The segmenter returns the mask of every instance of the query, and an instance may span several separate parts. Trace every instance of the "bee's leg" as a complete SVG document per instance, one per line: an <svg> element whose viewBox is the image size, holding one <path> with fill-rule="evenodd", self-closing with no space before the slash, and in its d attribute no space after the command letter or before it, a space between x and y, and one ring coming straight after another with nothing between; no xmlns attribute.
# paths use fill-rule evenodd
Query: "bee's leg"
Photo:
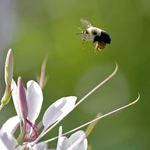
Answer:
<svg viewBox="0 0 150 150"><path fill-rule="evenodd" d="M94 52L97 54L99 48L97 43L94 50Z"/></svg>
<svg viewBox="0 0 150 150"><path fill-rule="evenodd" d="M94 51L97 55L97 51L98 52L96 48L95 47Z"/></svg>
<svg viewBox="0 0 150 150"><path fill-rule="evenodd" d="M82 48L84 49L84 44L85 40L83 40Z"/></svg>

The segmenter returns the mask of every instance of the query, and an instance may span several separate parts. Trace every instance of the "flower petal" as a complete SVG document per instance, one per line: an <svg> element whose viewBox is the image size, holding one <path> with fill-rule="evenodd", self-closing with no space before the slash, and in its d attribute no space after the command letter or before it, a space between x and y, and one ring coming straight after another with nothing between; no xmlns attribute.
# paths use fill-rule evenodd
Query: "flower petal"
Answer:
<svg viewBox="0 0 150 150"><path fill-rule="evenodd" d="M64 97L58 100L51 105L49 107L45 112L43 117L43 121L42 119L44 127L47 128L55 122L62 119L65 116L71 111L73 110L75 103L77 99L77 97L73 96L67 96L69 97Z"/></svg>
<svg viewBox="0 0 150 150"><path fill-rule="evenodd" d="M18 103L19 99L18 92L18 88L14 80L13 79L11 85L12 91L12 95L13 101L17 115L20 117L21 120L21 115L20 108Z"/></svg>
<svg viewBox="0 0 150 150"><path fill-rule="evenodd" d="M13 134L18 126L20 122L20 120L18 116L14 116L14 117L9 118L3 125L1 129L1 132L6 133L8 133L13 135Z"/></svg>
<svg viewBox="0 0 150 150"><path fill-rule="evenodd" d="M85 132L81 130L76 132L75 133L71 135L69 139L67 137L63 136L62 135L62 126L60 126L59 129L59 136L57 144L57 146L56 150L87 150L87 145L88 145Z"/></svg>
<svg viewBox="0 0 150 150"><path fill-rule="evenodd" d="M39 144L35 144L30 150L47 150L47 144L45 143L37 143Z"/></svg>
<svg viewBox="0 0 150 150"><path fill-rule="evenodd" d="M86 136L85 132L81 130L80 130L76 132L70 136L69 140L72 146L72 144L74 144L78 139L79 141L81 137L81 140L73 149L74 150L87 150L87 147L88 143L86 137L85 139ZM83 137L84 139L82 140Z"/></svg>
<svg viewBox="0 0 150 150"><path fill-rule="evenodd" d="M18 77L18 79L17 83L19 92L18 91L19 97L19 103L21 111L22 117L26 119L28 114L28 109L26 97L26 94L22 79L21 77Z"/></svg>
<svg viewBox="0 0 150 150"><path fill-rule="evenodd" d="M66 150L66 147L67 149L70 145L69 139L67 137L63 136L62 135L62 126L60 126L59 129L59 136L57 144L57 146L56 150Z"/></svg>
<svg viewBox="0 0 150 150"><path fill-rule="evenodd" d="M24 87L23 84L21 77L18 77L17 85L18 83L17 87L16 84L13 79L11 85L13 90L12 93L13 100L17 114L20 118L20 119L25 118L26 118L26 117L28 113L27 103L26 98L26 92Z"/></svg>
<svg viewBox="0 0 150 150"><path fill-rule="evenodd" d="M64 136L65 137L61 137L58 141L57 145L57 149L55 150L65 150L70 146L70 142L68 138Z"/></svg>
<svg viewBox="0 0 150 150"><path fill-rule="evenodd" d="M17 141L11 134L4 133L0 131L0 148L3 150L22 150L20 146L19 145L16 149Z"/></svg>
<svg viewBox="0 0 150 150"><path fill-rule="evenodd" d="M43 94L41 88L38 83L32 80L30 81L28 81L27 84L27 96L28 112L28 118L30 122L34 123L37 118L39 115L41 108L43 100Z"/></svg>

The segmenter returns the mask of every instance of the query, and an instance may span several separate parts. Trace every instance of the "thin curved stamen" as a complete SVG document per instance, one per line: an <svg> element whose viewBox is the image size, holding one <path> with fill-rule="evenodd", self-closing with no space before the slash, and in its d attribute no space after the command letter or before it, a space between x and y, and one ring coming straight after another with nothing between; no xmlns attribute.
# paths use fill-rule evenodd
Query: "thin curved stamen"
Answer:
<svg viewBox="0 0 150 150"><path fill-rule="evenodd" d="M115 61L116 65L116 67L113 73L103 81L99 84L86 95L77 103L76 103L75 107L76 107L90 95L95 91L106 82L115 75L118 69L118 65Z"/></svg>
<svg viewBox="0 0 150 150"><path fill-rule="evenodd" d="M63 134L64 135L66 135L79 129L92 123L96 121L109 115L123 109L132 105L136 103L140 98L140 94L138 92L138 98L134 101L124 106L110 112L97 118L82 125L78 127Z"/></svg>
<svg viewBox="0 0 150 150"><path fill-rule="evenodd" d="M27 122L33 130L33 132L30 136L29 138L26 138L25 137L24 142L29 142L30 140L30 142L35 140L36 139L38 135L38 131L37 127L28 120L26 119Z"/></svg>

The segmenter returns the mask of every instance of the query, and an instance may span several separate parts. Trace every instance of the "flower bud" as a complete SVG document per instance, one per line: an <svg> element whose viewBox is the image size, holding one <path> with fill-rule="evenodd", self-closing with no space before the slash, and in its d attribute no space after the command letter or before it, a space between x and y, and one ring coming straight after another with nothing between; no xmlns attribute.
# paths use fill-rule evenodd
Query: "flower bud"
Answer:
<svg viewBox="0 0 150 150"><path fill-rule="evenodd" d="M9 49L9 50L6 57L5 66L5 81L6 85L9 85L7 86L11 85L11 83L13 75L13 63L14 61L12 49Z"/></svg>
<svg viewBox="0 0 150 150"><path fill-rule="evenodd" d="M5 105L9 102L11 95L11 85L13 74L13 60L14 62L13 58L13 54L12 49L9 49L9 50L6 57L5 66L5 79L6 87L5 92L2 99L1 100L0 110L2 109L4 105Z"/></svg>

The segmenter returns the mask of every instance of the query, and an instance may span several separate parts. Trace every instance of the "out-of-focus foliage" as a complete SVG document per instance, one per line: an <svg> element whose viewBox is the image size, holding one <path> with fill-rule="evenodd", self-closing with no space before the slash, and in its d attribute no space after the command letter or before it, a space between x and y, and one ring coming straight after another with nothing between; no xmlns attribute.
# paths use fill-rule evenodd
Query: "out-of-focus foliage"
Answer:
<svg viewBox="0 0 150 150"><path fill-rule="evenodd" d="M121 1L117 0L113 1L109 0L78 0L72 1L68 0L62 1L57 0L53 1L46 0L42 1L39 0L25 1L14 0L13 6L10 0L5 1L1 0L0 5L0 27L4 24L7 28L0 29L0 41L4 41L0 46L0 59L1 63L0 68L0 96L2 97L4 90L4 64L6 53L11 46L14 54L14 79L16 80L19 75L22 76L24 83L31 79L35 79L35 77L40 71L42 62L46 54L49 54L49 60L47 65L46 72L49 76L48 82L44 89L44 103L42 109L42 113L54 101L64 96L75 95L80 99L100 82L113 72L115 65L115 61L119 64L119 69L116 75L109 81L90 96L80 105L63 121L59 124L63 125L64 132L69 130L90 120L99 112L105 113L122 106L136 99L138 91L141 95L141 99L138 103L130 107L99 121L96 127L88 138L89 142L94 149L111 150L150 150L150 116L149 118L150 110L150 60L150 8L150 0L145 0L139 1L131 0ZM92 42L85 42L85 48L82 50L82 40L75 34L81 32L78 28L85 29L79 19L83 17L90 21L92 25L107 31L112 36L112 43L103 50L97 54L94 53L94 47ZM11 101L0 113L0 127L7 118L16 114ZM44 140L57 135L58 127L53 131L44 136ZM53 147L57 144L53 142L49 147ZM1 7L5 4L5 7Z"/></svg>

